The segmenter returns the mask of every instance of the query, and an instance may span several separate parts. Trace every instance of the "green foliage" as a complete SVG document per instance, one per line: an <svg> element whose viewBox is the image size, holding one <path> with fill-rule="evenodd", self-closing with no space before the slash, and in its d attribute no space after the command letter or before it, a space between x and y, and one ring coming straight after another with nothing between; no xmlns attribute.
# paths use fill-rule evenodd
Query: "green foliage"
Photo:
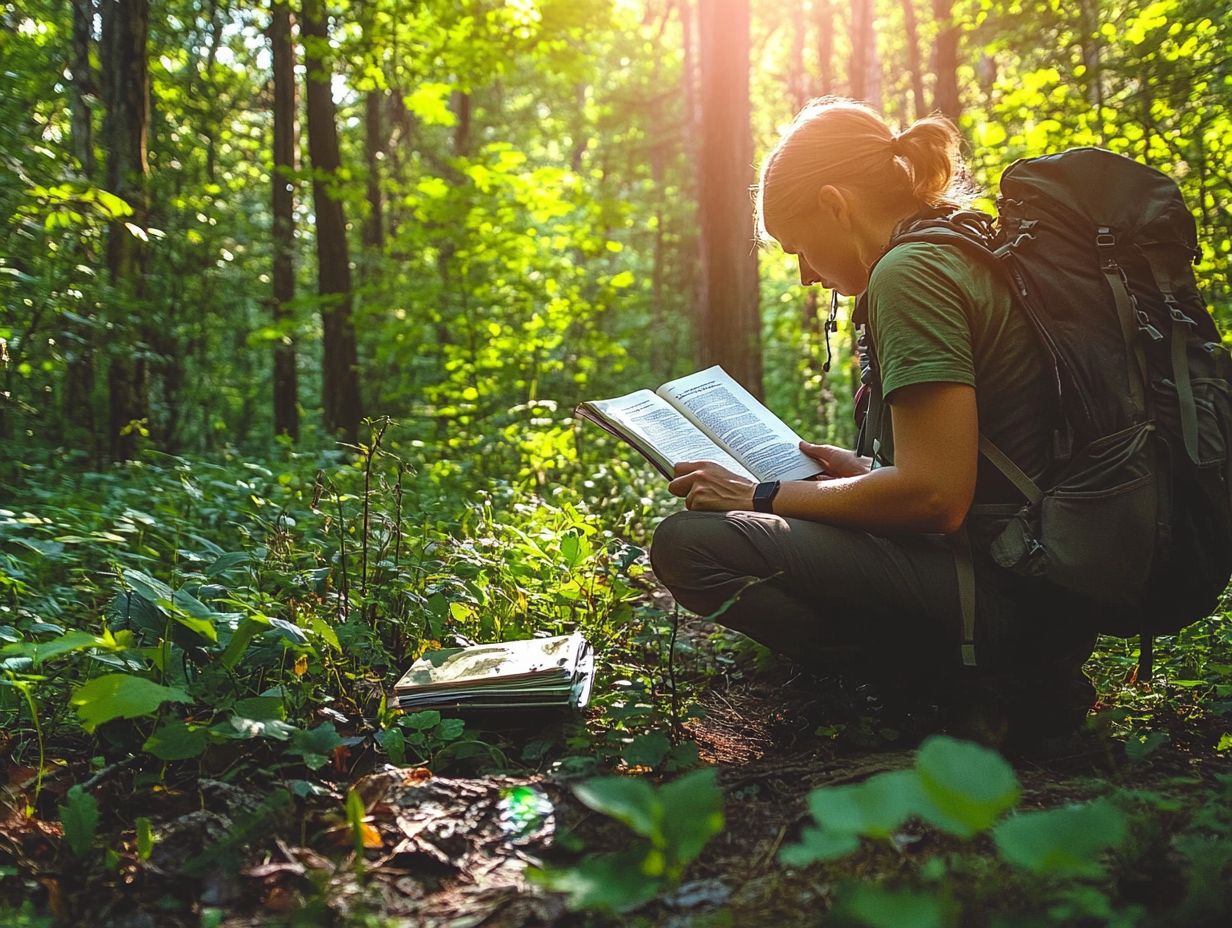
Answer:
<svg viewBox="0 0 1232 928"><path fill-rule="evenodd" d="M856 851L861 836L884 839L891 837L908 819L918 818L949 834L966 839L988 829L1004 812L1013 807L1019 796L1019 785L1010 765L994 751L945 736L932 736L920 746L913 769L880 773L858 784L820 788L809 793L809 806L817 826L806 827L798 844L784 846L779 855L784 864L800 867L816 860L832 860Z"/></svg>
<svg viewBox="0 0 1232 928"><path fill-rule="evenodd" d="M99 724L118 718L130 719L155 714L163 703L170 702L188 703L189 697L185 690L159 685L145 678L127 674L115 673L97 677L84 684L75 691L71 701L77 708L83 727L90 732Z"/></svg>
<svg viewBox="0 0 1232 928"><path fill-rule="evenodd" d="M1126 821L1120 810L1105 799L1090 803L1016 815L1000 823L992 832L999 853L1011 864L1036 874L1079 877L1098 876L1102 871L1100 856L1102 852L1121 843L1126 835Z"/></svg>
<svg viewBox="0 0 1232 928"><path fill-rule="evenodd" d="M574 787L575 796L589 807L622 823L642 840L624 851L590 856L573 868L533 872L536 879L555 891L567 893L569 908L619 912L632 911L679 881L685 868L723 827L722 796L716 784L713 768L692 772L658 788L639 778L614 776L589 780Z"/></svg>
<svg viewBox="0 0 1232 928"><path fill-rule="evenodd" d="M65 840L75 855L84 858L91 850L95 840L99 819L98 802L78 784L69 788L64 805L59 806L61 823L63 827Z"/></svg>

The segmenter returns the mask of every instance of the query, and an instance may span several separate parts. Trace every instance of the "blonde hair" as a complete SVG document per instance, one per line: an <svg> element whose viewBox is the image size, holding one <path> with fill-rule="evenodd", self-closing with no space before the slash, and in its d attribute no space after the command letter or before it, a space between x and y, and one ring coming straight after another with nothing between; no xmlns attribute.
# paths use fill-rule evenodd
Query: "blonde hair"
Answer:
<svg viewBox="0 0 1232 928"><path fill-rule="evenodd" d="M773 225L803 215L815 205L817 191L826 184L855 191L873 208L962 206L962 194L953 181L962 171L959 133L951 121L938 113L923 117L897 135L869 106L847 99L830 97L813 100L800 111L763 163L756 195L757 231L762 243L768 241L767 218Z"/></svg>

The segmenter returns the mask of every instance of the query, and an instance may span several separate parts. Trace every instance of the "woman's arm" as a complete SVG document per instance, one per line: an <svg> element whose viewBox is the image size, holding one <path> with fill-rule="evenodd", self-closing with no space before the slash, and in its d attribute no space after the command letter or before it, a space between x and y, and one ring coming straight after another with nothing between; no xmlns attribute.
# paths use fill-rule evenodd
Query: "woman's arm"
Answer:
<svg viewBox="0 0 1232 928"><path fill-rule="evenodd" d="M876 469L864 475L819 481L784 481L773 506L775 514L882 533L949 533L961 527L974 496L978 454L978 417L974 387L954 383L923 383L900 388L893 395L894 465ZM672 493L686 498L688 508L724 511L739 509L752 510L752 484L711 463L683 462L676 465L677 478L668 486Z"/></svg>

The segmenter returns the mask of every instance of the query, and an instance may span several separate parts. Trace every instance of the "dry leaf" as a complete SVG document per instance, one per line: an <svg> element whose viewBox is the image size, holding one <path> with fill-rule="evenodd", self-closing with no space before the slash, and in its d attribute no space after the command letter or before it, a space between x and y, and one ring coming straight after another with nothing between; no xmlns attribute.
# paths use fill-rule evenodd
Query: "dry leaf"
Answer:
<svg viewBox="0 0 1232 928"><path fill-rule="evenodd" d="M303 676L308 670L309 663L307 655L300 655L296 660L293 667L293 670L296 676Z"/></svg>

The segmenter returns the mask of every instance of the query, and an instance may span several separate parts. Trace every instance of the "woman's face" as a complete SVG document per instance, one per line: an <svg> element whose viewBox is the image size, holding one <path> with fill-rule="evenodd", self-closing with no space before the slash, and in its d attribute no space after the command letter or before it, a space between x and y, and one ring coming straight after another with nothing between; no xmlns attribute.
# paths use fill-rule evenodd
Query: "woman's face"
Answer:
<svg viewBox="0 0 1232 928"><path fill-rule="evenodd" d="M828 289L834 289L845 295L855 295L866 289L868 282L868 267L862 259L852 224L849 198L833 187L825 187L819 192L817 205L804 214L767 231L778 241L785 252L798 257L801 284L806 286L817 283Z"/></svg>

